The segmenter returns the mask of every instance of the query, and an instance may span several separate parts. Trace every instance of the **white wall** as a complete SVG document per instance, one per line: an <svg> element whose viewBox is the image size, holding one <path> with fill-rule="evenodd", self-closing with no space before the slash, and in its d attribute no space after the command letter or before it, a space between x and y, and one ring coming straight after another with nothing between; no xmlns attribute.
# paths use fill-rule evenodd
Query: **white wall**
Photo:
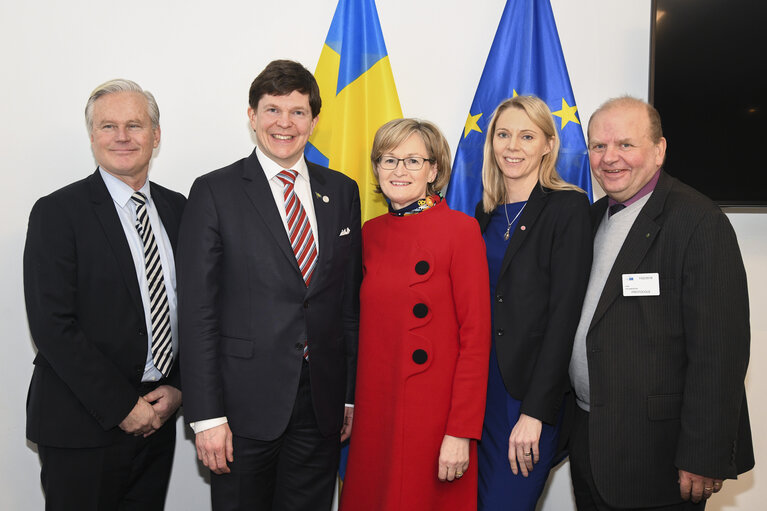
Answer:
<svg viewBox="0 0 767 511"><path fill-rule="evenodd" d="M156 94L162 113L163 141L153 164L152 179L186 194L194 177L246 155L253 148L245 114L249 82L273 58L293 58L314 70L335 8L335 0L302 0L289 3L246 0L199 1L135 0L131 3L39 0L5 1L0 2L0 62L4 68L0 88L0 170L5 186L0 227L2 289L0 293L0 317L5 339L0 378L0 498L0 509L43 509L38 457L24 439L24 405L34 351L28 332L23 304L21 260L28 213L35 199L92 172L95 166L89 147L82 111L89 92L98 84L113 77L131 78ZM473 2L454 0L378 0L378 9L404 114L435 120L447 134L452 147L456 146L504 4L504 0ZM552 0L552 4L582 122L605 98L626 93L647 97L650 0ZM750 279L753 343L751 367L747 380L754 432L764 431L767 418L767 399L757 391L766 385L760 370L767 362L765 305L767 277L767 214L755 212L730 214L740 240ZM188 433L179 420L179 441L167 508L171 510L209 509L208 488L198 467ZM709 506L710 510L759 509L767 497L767 489L755 486L755 470L735 482L729 481ZM567 465L556 470L542 506L543 511L573 509ZM764 439L756 434L757 459L767 450Z"/></svg>

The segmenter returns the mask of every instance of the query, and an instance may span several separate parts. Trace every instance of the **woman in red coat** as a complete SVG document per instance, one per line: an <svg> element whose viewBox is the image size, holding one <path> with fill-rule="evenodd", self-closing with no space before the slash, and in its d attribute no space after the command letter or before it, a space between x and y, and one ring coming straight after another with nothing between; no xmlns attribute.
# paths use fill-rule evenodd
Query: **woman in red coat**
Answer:
<svg viewBox="0 0 767 511"><path fill-rule="evenodd" d="M441 132L431 123L410 119L397 119L380 128L375 137L371 157L381 192L390 200L390 212L366 223L363 229L363 281L361 291L361 314L354 425L341 504L342 511L455 509L463 511L477 508L476 442L482 431L488 366L490 323L488 274L484 243L476 220L462 213L450 209L437 193L448 183L450 172L450 150Z"/></svg>

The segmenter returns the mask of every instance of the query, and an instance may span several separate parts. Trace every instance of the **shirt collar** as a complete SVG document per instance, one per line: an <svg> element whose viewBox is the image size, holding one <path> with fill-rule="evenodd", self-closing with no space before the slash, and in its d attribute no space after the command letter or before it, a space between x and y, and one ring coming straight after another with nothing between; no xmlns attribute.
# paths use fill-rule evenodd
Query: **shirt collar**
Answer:
<svg viewBox="0 0 767 511"><path fill-rule="evenodd" d="M639 200L653 191L657 184L659 179L661 169L658 169L653 177L633 196L629 199L621 203L627 207L631 205ZM611 198L608 198L608 207L620 203Z"/></svg>
<svg viewBox="0 0 767 511"><path fill-rule="evenodd" d="M124 208L135 191L126 183L104 170L99 165L99 171L110 195L115 203L122 208ZM147 197L147 201L151 200L149 181L148 179L139 191Z"/></svg>
<svg viewBox="0 0 767 511"><path fill-rule="evenodd" d="M280 172L286 169L272 160L267 156L256 146L256 155L258 160L262 167L267 179L271 181ZM300 159L290 168L296 171L302 178L309 182L308 168L303 153Z"/></svg>

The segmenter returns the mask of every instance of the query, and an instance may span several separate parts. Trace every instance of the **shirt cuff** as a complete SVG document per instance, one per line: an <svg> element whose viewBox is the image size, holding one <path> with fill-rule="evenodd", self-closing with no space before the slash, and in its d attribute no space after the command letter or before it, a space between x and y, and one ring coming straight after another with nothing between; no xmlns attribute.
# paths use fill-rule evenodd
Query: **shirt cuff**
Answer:
<svg viewBox="0 0 767 511"><path fill-rule="evenodd" d="M196 434L223 424L226 424L228 421L227 417L220 417L216 418L208 419L189 423L195 434Z"/></svg>
<svg viewBox="0 0 767 511"><path fill-rule="evenodd" d="M351 408L354 408L354 404L348 403L347 404L346 402L345 407Z"/></svg>

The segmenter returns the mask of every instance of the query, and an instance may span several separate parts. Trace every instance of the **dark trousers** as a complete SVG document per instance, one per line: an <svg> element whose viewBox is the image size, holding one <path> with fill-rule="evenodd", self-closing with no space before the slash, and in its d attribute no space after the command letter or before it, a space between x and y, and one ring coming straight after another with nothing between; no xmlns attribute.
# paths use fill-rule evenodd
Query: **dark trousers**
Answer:
<svg viewBox="0 0 767 511"><path fill-rule="evenodd" d="M109 446L92 448L62 448L38 445L38 450L42 465L41 480L46 502L45 511L133 511L161 511L164 507L173 459L176 434L175 419L169 419L161 428L147 438L127 434L118 442Z"/></svg>
<svg viewBox="0 0 767 511"><path fill-rule="evenodd" d="M589 414L576 405L570 440L570 466L572 482L578 511L614 511L623 510L627 508L615 508L610 506L603 501L594 482L591 467L589 453L589 445L588 422ZM633 511L703 511L705 507L705 500L697 504L690 502L666 506L647 508L629 508Z"/></svg>
<svg viewBox="0 0 767 511"><path fill-rule="evenodd" d="M277 439L270 441L256 440L233 435L233 462L228 464L232 473L219 475L211 474L211 497L214 511L321 511L331 509L340 453L340 433L325 438L318 429L312 403L308 364L304 362L296 399L291 417L285 432Z"/></svg>

